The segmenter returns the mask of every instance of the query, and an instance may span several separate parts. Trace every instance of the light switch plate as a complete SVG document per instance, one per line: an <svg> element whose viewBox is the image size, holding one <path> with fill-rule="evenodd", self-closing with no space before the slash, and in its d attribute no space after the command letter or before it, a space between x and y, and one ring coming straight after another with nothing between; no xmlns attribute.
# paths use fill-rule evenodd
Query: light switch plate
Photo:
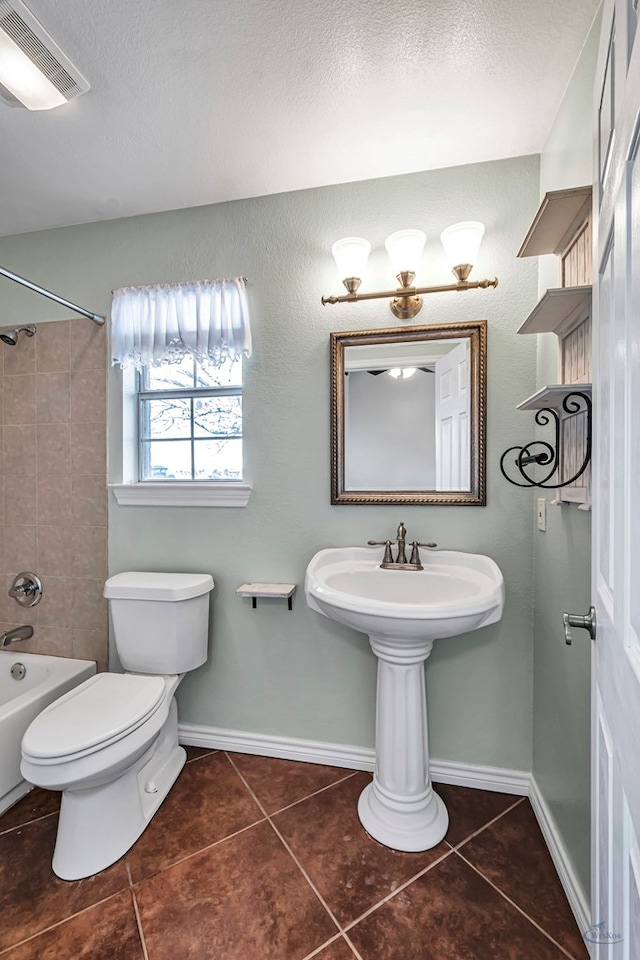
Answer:
<svg viewBox="0 0 640 960"><path fill-rule="evenodd" d="M538 498L537 503L537 529L540 531L546 531L546 498Z"/></svg>

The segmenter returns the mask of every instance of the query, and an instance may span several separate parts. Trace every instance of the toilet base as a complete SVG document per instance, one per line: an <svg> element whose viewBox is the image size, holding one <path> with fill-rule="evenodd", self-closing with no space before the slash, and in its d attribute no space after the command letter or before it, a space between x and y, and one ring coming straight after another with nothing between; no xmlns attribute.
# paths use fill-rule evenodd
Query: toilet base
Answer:
<svg viewBox="0 0 640 960"><path fill-rule="evenodd" d="M177 708L173 698L166 722L154 743L131 767L115 779L104 784L82 790L67 789L63 791L57 837L52 865L54 873L62 880L78 880L95 874L119 860L142 834L171 788L186 761L186 751L178 745Z"/></svg>

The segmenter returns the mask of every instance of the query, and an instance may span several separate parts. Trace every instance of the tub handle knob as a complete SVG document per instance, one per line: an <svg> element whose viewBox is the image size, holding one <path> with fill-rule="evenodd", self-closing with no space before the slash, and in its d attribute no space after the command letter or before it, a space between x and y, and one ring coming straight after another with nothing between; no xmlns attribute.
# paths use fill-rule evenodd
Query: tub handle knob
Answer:
<svg viewBox="0 0 640 960"><path fill-rule="evenodd" d="M31 607L36 605L40 602L43 592L42 584L39 578L35 574L25 571L18 574L15 578L9 592L9 596L13 598L23 607Z"/></svg>

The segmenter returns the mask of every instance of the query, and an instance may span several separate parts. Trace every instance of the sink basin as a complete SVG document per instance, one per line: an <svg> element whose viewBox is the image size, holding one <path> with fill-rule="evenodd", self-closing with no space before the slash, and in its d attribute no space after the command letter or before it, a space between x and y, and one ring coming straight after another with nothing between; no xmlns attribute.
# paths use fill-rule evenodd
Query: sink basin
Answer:
<svg viewBox="0 0 640 960"><path fill-rule="evenodd" d="M423 570L410 571L381 569L382 552L380 548L349 547L325 549L317 553L308 565L305 583L307 602L311 609L363 632L391 638L432 640L458 635L498 621L501 617L504 600L504 584L502 574L494 561L485 556L454 551L422 552Z"/></svg>
<svg viewBox="0 0 640 960"><path fill-rule="evenodd" d="M499 567L487 556L452 551L422 552L423 570L381 569L383 549L365 547L328 548L315 554L307 567L305 591L308 606L320 614L367 634L378 663L376 718L376 760L374 778L360 796L357 813L366 831L382 844L401 851L422 851L438 845L448 830L448 815L444 803L432 788L429 770L426 689L424 663L431 651L434 641L472 631L501 619L504 603L504 581Z"/></svg>

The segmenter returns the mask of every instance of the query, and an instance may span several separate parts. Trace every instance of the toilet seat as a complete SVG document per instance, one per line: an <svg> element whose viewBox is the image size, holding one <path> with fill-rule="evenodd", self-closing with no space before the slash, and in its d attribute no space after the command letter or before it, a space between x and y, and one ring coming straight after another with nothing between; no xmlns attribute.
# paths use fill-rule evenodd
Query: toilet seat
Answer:
<svg viewBox="0 0 640 960"><path fill-rule="evenodd" d="M49 706L32 722L25 735L22 744L23 757L35 764L44 765L69 762L98 752L126 737L149 720L162 704L168 691L166 680L161 676L104 673L95 676L72 690Z"/></svg>

